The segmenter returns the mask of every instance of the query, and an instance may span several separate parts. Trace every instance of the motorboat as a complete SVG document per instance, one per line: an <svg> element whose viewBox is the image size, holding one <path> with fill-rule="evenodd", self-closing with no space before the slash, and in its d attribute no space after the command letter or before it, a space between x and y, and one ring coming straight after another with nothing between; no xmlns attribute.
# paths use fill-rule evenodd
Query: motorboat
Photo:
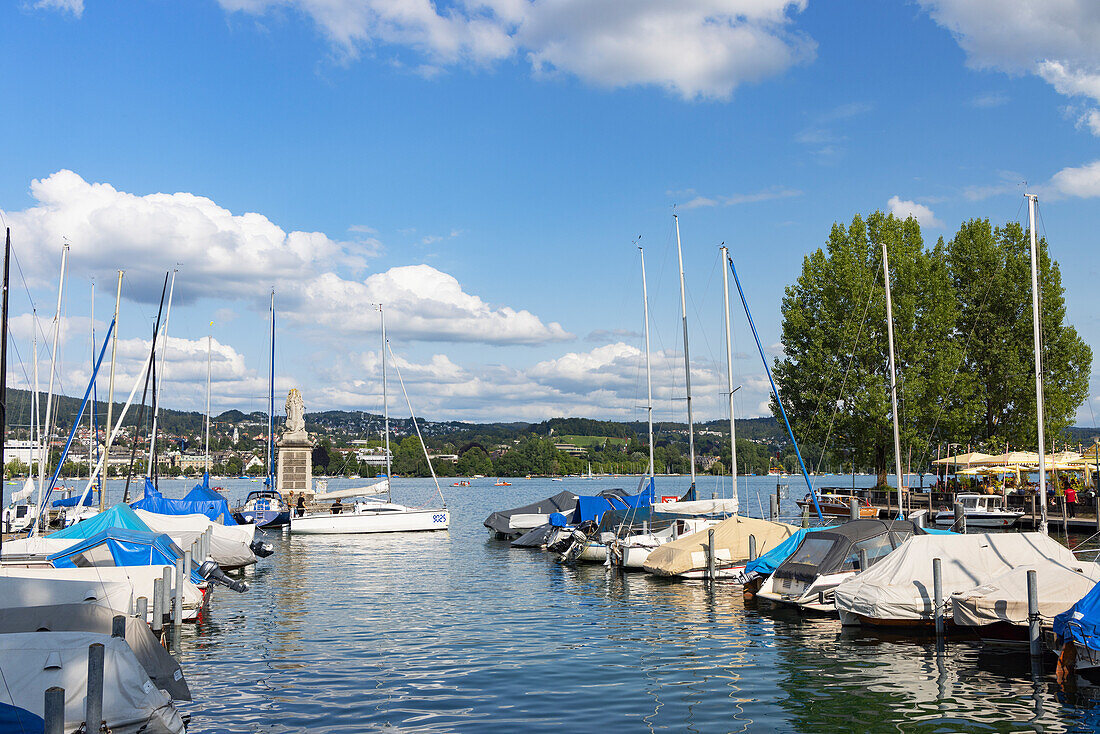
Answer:
<svg viewBox="0 0 1100 734"><path fill-rule="evenodd" d="M721 518L707 517L699 517L665 516L658 510L648 521L644 521L639 531L622 537L615 536L613 540L607 544L610 550L610 565L628 569L642 570L651 553L662 545L705 530L721 522ZM662 529L656 529L648 525L660 526L662 520L666 520Z"/></svg>
<svg viewBox="0 0 1100 734"><path fill-rule="evenodd" d="M759 587L757 597L777 603L796 606L806 610L827 613L834 613L833 590L844 581L866 569L861 567L861 559L865 553L868 569L884 558L911 536L925 533L924 529L909 521L885 521L874 519L861 519L806 535L788 558L781 563Z"/></svg>
<svg viewBox="0 0 1100 734"><path fill-rule="evenodd" d="M548 523L550 514L557 512L562 513L572 512L577 503L577 496L574 492L564 491L543 500L511 509L494 512L487 517L483 524L495 538L514 539L532 530Z"/></svg>
<svg viewBox="0 0 1100 734"><path fill-rule="evenodd" d="M1056 616L1053 623L1054 651L1059 654L1058 681L1063 681L1066 673L1076 671L1094 679L1100 674L1100 584L1097 584L1084 596L1065 611Z"/></svg>
<svg viewBox="0 0 1100 734"><path fill-rule="evenodd" d="M669 542L652 551L643 566L646 571L661 576L695 579L709 578L710 534L713 530L714 546L714 564L716 578L734 578L742 574L750 556L750 546L755 545L757 554L765 552L782 542L798 530L793 525L737 515L726 519L707 529Z"/></svg>
<svg viewBox="0 0 1100 734"><path fill-rule="evenodd" d="M867 499L861 498L852 493L834 490L822 492L817 495L817 504L823 515L850 518L851 514L850 504L852 500L857 500L860 519L874 519L879 517L879 510L871 505ZM814 505L812 497L807 494L804 498L795 502L802 511L808 509L814 513Z"/></svg>
<svg viewBox="0 0 1100 734"><path fill-rule="evenodd" d="M844 581L834 591L835 602L842 624L899 627L929 627L935 619L933 560L940 559L941 586L945 601L944 619L952 624L952 595L988 583L1000 575L1015 568L1050 560L1072 568L1080 565L1071 551L1050 537L1038 532L1019 533L914 535L873 567Z"/></svg>
<svg viewBox="0 0 1100 734"><path fill-rule="evenodd" d="M290 530L292 534L361 534L395 532L435 531L448 529L450 516L447 508L415 508L393 503L377 497L358 498L348 507L337 501L328 511L314 511L290 519Z"/></svg>
<svg viewBox="0 0 1100 734"><path fill-rule="evenodd" d="M251 524L258 528L268 529L285 527L290 522L290 509L287 502L280 492L267 488L255 490L249 492L243 505L232 513L234 520L241 525Z"/></svg>
<svg viewBox="0 0 1100 734"><path fill-rule="evenodd" d="M1071 608L1091 591L1100 580L1100 564L1092 562L1080 562L1068 566L1054 560L1044 559L1038 562L1014 568L975 588L953 594L951 600L954 625L973 629L983 640L1005 642L1024 642L1028 640L1029 619L1027 578L1030 570L1036 573L1037 599L1041 626L1049 627L1057 616Z"/></svg>
<svg viewBox="0 0 1100 734"><path fill-rule="evenodd" d="M999 495L959 494L956 498L956 502L962 505L967 527L998 528L1006 528L1014 526L1025 513L1021 511L1014 511L1004 508L1003 497ZM949 526L954 524L955 520L954 510L938 511L935 516L935 524Z"/></svg>
<svg viewBox="0 0 1100 734"><path fill-rule="evenodd" d="M545 542L547 550L558 555L559 562L568 563L576 561L603 562L607 559L607 546L605 540L599 538L600 522L606 512L613 510L623 510L627 512L652 505L654 496L652 486L635 495L628 495L622 489L605 490L594 496L578 496L573 510L568 514L557 512L549 516L550 531Z"/></svg>
<svg viewBox="0 0 1100 734"><path fill-rule="evenodd" d="M505 481L501 480L503 481L498 481L494 483L494 486L512 486L510 482Z"/></svg>

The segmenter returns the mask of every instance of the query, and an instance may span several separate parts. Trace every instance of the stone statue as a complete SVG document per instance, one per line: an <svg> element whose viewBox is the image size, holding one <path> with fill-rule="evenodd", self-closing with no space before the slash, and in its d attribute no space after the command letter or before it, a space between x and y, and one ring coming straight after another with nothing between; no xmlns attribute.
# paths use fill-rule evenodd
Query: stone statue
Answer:
<svg viewBox="0 0 1100 734"><path fill-rule="evenodd" d="M286 417L285 430L285 434L295 434L304 433L305 429L304 414L304 403L301 394L298 389L294 388L289 391L285 404L287 419Z"/></svg>

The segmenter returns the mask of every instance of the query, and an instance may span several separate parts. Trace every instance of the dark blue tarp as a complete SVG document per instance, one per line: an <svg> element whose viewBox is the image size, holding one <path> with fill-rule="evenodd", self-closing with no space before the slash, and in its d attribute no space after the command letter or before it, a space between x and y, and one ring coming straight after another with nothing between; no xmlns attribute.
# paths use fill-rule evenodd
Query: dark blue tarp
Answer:
<svg viewBox="0 0 1100 734"><path fill-rule="evenodd" d="M47 537L54 538L61 538L82 539L89 538L109 529L114 528L151 532L151 528L137 516L129 506L123 503L119 503L103 512L51 534Z"/></svg>
<svg viewBox="0 0 1100 734"><path fill-rule="evenodd" d="M6 703L0 701L0 731L24 734L41 734L45 729L45 723L44 719L26 709Z"/></svg>
<svg viewBox="0 0 1100 734"><path fill-rule="evenodd" d="M797 548L807 533L828 529L824 527L798 529L795 533L773 548L756 559L747 563L745 569L745 575L753 573L759 576L767 576L774 572Z"/></svg>
<svg viewBox="0 0 1100 734"><path fill-rule="evenodd" d="M85 539L79 540L67 549L49 556L47 560L56 568L70 568L96 566L175 566L177 559L182 558L184 554L168 535L153 532L118 528L111 528ZM203 580L195 571L193 562L192 577L193 583L199 583ZM107 562L104 550L111 560Z"/></svg>
<svg viewBox="0 0 1100 734"><path fill-rule="evenodd" d="M604 513L613 509L626 509L647 507L653 504L654 498L654 490L651 484L648 488L636 495L612 496L607 495L593 496L581 496L577 498L577 506L568 516L558 513L554 513L549 516L550 525L557 527L563 527L567 525L576 525L590 520L598 523Z"/></svg>
<svg viewBox="0 0 1100 734"><path fill-rule="evenodd" d="M1061 644L1070 639L1092 650L1100 650L1100 583L1069 609L1055 617L1053 629Z"/></svg>
<svg viewBox="0 0 1100 734"><path fill-rule="evenodd" d="M87 494L83 503L80 503L80 498L82 493L78 493L68 498L56 500L51 503L53 507L75 507L79 504L86 506L91 506L98 503L94 496L95 492L90 490Z"/></svg>
<svg viewBox="0 0 1100 734"><path fill-rule="evenodd" d="M142 499L131 503L131 507L158 514L173 515L202 514L214 521L224 525L236 525L229 508L228 502L222 495L209 488L209 475L204 475L203 481L198 484L182 499L165 498L154 486L148 477L145 481L145 492Z"/></svg>

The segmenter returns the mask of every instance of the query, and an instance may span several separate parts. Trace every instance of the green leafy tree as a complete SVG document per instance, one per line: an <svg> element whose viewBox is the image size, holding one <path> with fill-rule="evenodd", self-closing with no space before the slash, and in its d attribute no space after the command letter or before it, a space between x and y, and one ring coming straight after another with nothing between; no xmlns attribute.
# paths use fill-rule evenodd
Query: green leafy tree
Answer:
<svg viewBox="0 0 1100 734"><path fill-rule="evenodd" d="M848 227L835 223L825 247L805 257L802 273L795 284L788 287L782 304L784 357L776 359L774 370L779 389L800 442L851 447L860 463L874 468L882 485L893 456L888 351L881 245L886 244L889 254L899 392L900 421L905 446L923 446L936 428L949 428L958 418L960 401L950 389L952 373L960 358L960 347L953 337L957 315L942 244L925 251L918 222L876 212L865 219L857 215ZM773 398L773 413L779 414Z"/></svg>
<svg viewBox="0 0 1100 734"><path fill-rule="evenodd" d="M494 473L492 461L488 454L480 447L475 446L467 450L460 456L456 467L457 473L461 476L471 476L478 474L489 476Z"/></svg>

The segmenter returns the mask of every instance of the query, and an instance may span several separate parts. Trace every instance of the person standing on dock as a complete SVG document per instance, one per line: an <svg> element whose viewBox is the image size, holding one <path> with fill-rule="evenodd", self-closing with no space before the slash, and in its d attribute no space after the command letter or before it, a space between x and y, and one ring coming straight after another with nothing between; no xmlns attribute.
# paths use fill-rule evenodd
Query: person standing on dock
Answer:
<svg viewBox="0 0 1100 734"><path fill-rule="evenodd" d="M1075 518L1077 495L1076 489L1072 483L1066 485L1064 493L1064 499L1067 513L1069 518Z"/></svg>

